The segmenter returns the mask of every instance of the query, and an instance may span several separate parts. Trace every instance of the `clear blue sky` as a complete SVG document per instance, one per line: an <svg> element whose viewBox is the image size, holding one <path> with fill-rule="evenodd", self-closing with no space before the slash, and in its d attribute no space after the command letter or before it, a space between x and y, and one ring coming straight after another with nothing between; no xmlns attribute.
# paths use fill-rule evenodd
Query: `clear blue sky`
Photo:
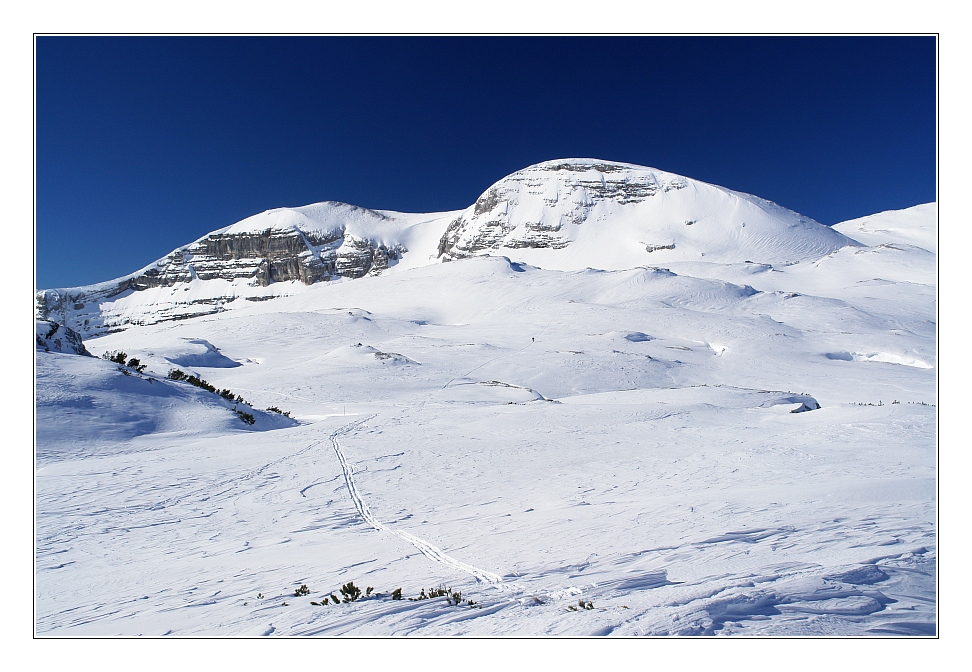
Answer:
<svg viewBox="0 0 972 672"><path fill-rule="evenodd" d="M554 158L591 157L647 165L764 197L828 224L935 200L936 43L934 37L465 37L37 37L36 41L36 267L38 288L76 286L128 274L208 232L266 209L334 199L377 209L424 212L465 208L496 180L527 165Z"/></svg>

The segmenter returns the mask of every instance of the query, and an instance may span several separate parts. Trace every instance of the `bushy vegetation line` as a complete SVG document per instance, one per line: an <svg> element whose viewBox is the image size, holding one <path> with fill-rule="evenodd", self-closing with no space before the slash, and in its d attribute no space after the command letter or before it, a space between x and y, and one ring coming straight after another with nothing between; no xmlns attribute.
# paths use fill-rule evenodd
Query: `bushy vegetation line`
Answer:
<svg viewBox="0 0 972 672"><path fill-rule="evenodd" d="M139 359L135 358L128 359L127 353L120 351L110 351L102 354L102 358L141 373L145 370L146 365L141 363ZM130 376L130 373L125 374Z"/></svg>
<svg viewBox="0 0 972 672"><path fill-rule="evenodd" d="M241 395L232 393L230 389L219 389L199 377L176 368L170 370L167 375L168 379L179 382L185 382L219 396L234 404L233 412L247 425L255 425L255 416L251 413L238 408L240 404L253 408ZM148 366L135 357L129 359L125 351L107 351L100 356L104 359L120 365L119 371L128 376L132 375L132 370L141 375ZM272 405L267 411L290 418L292 414ZM152 378L146 378L140 375L138 376L152 383Z"/></svg>
<svg viewBox="0 0 972 672"><path fill-rule="evenodd" d="M316 606L325 606L333 604L349 603L373 599L382 599L403 600L402 588L396 588L389 594L375 593L373 587L368 586L363 593L361 589L355 585L353 581L350 581L339 588L340 598L333 591L318 600L312 600L310 604ZM462 604L479 607L472 599L463 599L461 592L439 586L440 587L427 590L422 589L417 597L408 598L409 601L419 601L442 597L446 598L446 603L457 606ZM302 584L294 590L293 597L302 597L310 595L312 591L306 584ZM257 597L262 600L262 593Z"/></svg>
<svg viewBox="0 0 972 672"><path fill-rule="evenodd" d="M168 378L175 381L183 381L212 393L217 394L228 401L238 404L243 404L251 408L254 406L248 402L240 395L234 395L230 390L225 388L220 390L203 379L194 375L186 373L179 369L171 369L167 375ZM245 423L251 425L255 423L255 419L252 414L238 409L234 406L233 412ZM283 411L274 405L266 410L290 418L290 411Z"/></svg>
<svg viewBox="0 0 972 672"><path fill-rule="evenodd" d="M218 389L214 386L203 379L192 374L188 374L180 369L172 369L167 373L167 378L174 381L185 382L219 396L226 400L238 405L242 404L252 408L252 404L248 402L239 394L234 395L230 389ZM253 414L242 410L238 408L234 405L233 411L245 424L252 425L256 422Z"/></svg>
<svg viewBox="0 0 972 672"><path fill-rule="evenodd" d="M427 595L425 589L421 589L419 596L415 598L409 598L410 601L417 601L441 597L445 597L448 604L452 604L458 607L463 601L461 591L454 591L450 588L445 588L441 587L430 589ZM465 601L469 606L473 606L477 603L467 598Z"/></svg>

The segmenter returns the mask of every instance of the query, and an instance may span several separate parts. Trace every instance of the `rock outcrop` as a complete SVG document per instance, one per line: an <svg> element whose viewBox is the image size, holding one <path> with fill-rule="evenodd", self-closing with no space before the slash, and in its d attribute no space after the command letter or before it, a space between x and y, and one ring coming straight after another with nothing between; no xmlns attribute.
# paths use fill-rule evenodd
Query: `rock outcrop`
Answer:
<svg viewBox="0 0 972 672"><path fill-rule="evenodd" d="M474 204L451 223L439 242L438 255L447 259L456 259L503 247L511 249L530 248L547 248L560 249L568 246L572 240L564 231L565 226L584 224L596 204L607 201L622 205L639 203L661 191L684 188L687 184L687 178L659 173L622 164L589 160L566 160L542 163L514 173L491 187Z"/></svg>
<svg viewBox="0 0 972 672"><path fill-rule="evenodd" d="M35 324L35 334L36 350L47 352L55 352L80 355L90 355L84 345L80 334L69 328L57 323L39 319Z"/></svg>
<svg viewBox="0 0 972 672"><path fill-rule="evenodd" d="M245 280L247 285L265 287L278 282L298 281L306 285L341 277L354 278L378 274L399 260L407 250L403 245L394 243L387 245L379 238L356 235L348 230L364 224L378 224L390 218L378 212L341 203L327 202L304 208L271 210L210 234L173 252L138 272L115 281L79 288L42 290L36 294L36 315L38 319L74 324L80 331L109 332L125 323L102 319L101 303L129 293L162 287L171 287L197 280ZM235 296L187 298L182 309L167 317L163 308L159 319L180 319L218 312L225 303L235 300Z"/></svg>

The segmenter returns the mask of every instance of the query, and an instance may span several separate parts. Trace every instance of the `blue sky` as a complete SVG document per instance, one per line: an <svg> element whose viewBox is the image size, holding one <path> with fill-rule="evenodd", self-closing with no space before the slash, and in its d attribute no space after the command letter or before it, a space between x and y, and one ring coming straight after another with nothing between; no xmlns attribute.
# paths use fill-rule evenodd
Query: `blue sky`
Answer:
<svg viewBox="0 0 972 672"><path fill-rule="evenodd" d="M134 271L203 234L268 208L337 200L373 208L426 212L464 208L498 179L528 165L553 158L592 157L651 166L764 197L828 224L935 200L936 43L930 37L54 37L36 39L36 287L69 287L111 279Z"/></svg>

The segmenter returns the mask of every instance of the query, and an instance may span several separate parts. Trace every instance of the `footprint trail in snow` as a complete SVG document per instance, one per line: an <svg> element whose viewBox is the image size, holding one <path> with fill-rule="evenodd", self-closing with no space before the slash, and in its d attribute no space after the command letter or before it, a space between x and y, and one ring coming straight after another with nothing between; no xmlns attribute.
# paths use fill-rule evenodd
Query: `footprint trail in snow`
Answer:
<svg viewBox="0 0 972 672"><path fill-rule="evenodd" d="M503 581L500 576L460 561L450 556L432 544L409 533L391 528L377 519L363 500L357 490L353 477L353 471L341 448L338 437L349 433L375 417L374 415L345 425L332 433L329 438L342 467L349 495L357 511L366 522L376 530L386 532L402 540L416 548L432 561L473 576L480 582L490 584L499 584Z"/></svg>

